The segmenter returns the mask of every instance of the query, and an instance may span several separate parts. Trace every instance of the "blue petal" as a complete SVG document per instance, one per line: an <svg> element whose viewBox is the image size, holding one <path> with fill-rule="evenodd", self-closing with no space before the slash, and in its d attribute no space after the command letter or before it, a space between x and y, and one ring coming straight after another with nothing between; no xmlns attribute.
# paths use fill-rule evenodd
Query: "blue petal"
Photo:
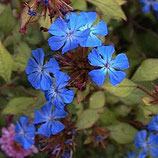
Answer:
<svg viewBox="0 0 158 158"><path fill-rule="evenodd" d="M51 130L52 134L55 134L53 135L57 134L62 131L65 127L61 122L57 121L53 121L52 123L52 127Z"/></svg>
<svg viewBox="0 0 158 158"><path fill-rule="evenodd" d="M48 41L50 48L55 51L58 50L63 46L67 39L66 37L54 36L53 36L49 38Z"/></svg>
<svg viewBox="0 0 158 158"><path fill-rule="evenodd" d="M104 21L100 21L98 24L91 28L92 33L95 34L103 36L106 36L108 33L107 25Z"/></svg>
<svg viewBox="0 0 158 158"><path fill-rule="evenodd" d="M83 48L85 44L88 37L90 33L90 29L87 29L83 31L77 31L74 33L74 37L77 42L78 43L79 43Z"/></svg>
<svg viewBox="0 0 158 158"><path fill-rule="evenodd" d="M127 56L123 53L118 55L117 55L114 60L113 60L109 63L113 65L112 66L113 68L117 68L121 70L125 70L125 69L129 68L129 62Z"/></svg>
<svg viewBox="0 0 158 158"><path fill-rule="evenodd" d="M36 72L34 73L33 73L29 75L28 76L28 80L35 89L41 89L41 73L37 72Z"/></svg>
<svg viewBox="0 0 158 158"><path fill-rule="evenodd" d="M110 46L101 46L97 48L98 52L102 57L104 61L105 64L110 62L112 58L112 56L115 51L115 49L113 45L108 45Z"/></svg>
<svg viewBox="0 0 158 158"><path fill-rule="evenodd" d="M60 89L58 93L62 99L64 103L68 104L72 102L74 97L74 93L73 90L69 90L65 88L64 89Z"/></svg>
<svg viewBox="0 0 158 158"><path fill-rule="evenodd" d="M157 115L153 117L152 116L152 121L149 122L148 126L148 130L152 132L158 132L158 115Z"/></svg>
<svg viewBox="0 0 158 158"><path fill-rule="evenodd" d="M146 158L146 157L148 150L147 149L143 149L145 150L141 151L138 157L139 158Z"/></svg>
<svg viewBox="0 0 158 158"><path fill-rule="evenodd" d="M31 51L32 56L34 57L38 64L38 65L42 66L44 61L44 53L42 48L38 48L38 49Z"/></svg>
<svg viewBox="0 0 158 158"><path fill-rule="evenodd" d="M91 32L87 39L80 44L82 47L94 47L101 46L102 45L102 41L95 35L92 33Z"/></svg>
<svg viewBox="0 0 158 158"><path fill-rule="evenodd" d="M26 134L31 137L35 137L35 128L33 124L29 125L25 131Z"/></svg>
<svg viewBox="0 0 158 158"><path fill-rule="evenodd" d="M156 11L158 11L158 2L151 2L152 6L153 6L153 10Z"/></svg>
<svg viewBox="0 0 158 158"><path fill-rule="evenodd" d="M158 148L158 135L151 133L150 133L148 138L148 142L147 142L150 147L152 148L153 146L157 146Z"/></svg>
<svg viewBox="0 0 158 158"><path fill-rule="evenodd" d="M95 66L97 66L104 67L106 63L105 62L95 48L90 52L90 54L88 56L88 60L90 61L90 65Z"/></svg>
<svg viewBox="0 0 158 158"><path fill-rule="evenodd" d="M48 73L44 72L43 72L41 76L41 88L44 90L48 90L51 86L53 83L53 79L52 78Z"/></svg>
<svg viewBox="0 0 158 158"><path fill-rule="evenodd" d="M70 79L70 77L65 73L58 71L60 72L58 72L54 75L55 77L55 87L58 89L60 89L66 86L68 83Z"/></svg>
<svg viewBox="0 0 158 158"><path fill-rule="evenodd" d="M26 74L30 74L34 72L37 72L39 69L39 67L36 61L32 58L31 57L28 61L28 64L26 68Z"/></svg>
<svg viewBox="0 0 158 158"><path fill-rule="evenodd" d="M106 77L107 69L103 68L100 69L94 70L93 69L90 73L89 71L89 75L93 82L94 82L99 86L103 85L104 82Z"/></svg>
<svg viewBox="0 0 158 158"><path fill-rule="evenodd" d="M51 116L52 112L52 108L53 106L51 102L48 103L41 107L42 112L43 112L46 117L49 116L47 117Z"/></svg>
<svg viewBox="0 0 158 158"><path fill-rule="evenodd" d="M138 154L132 151L130 152L131 151L127 151L127 153L128 157L126 158L136 158L137 155Z"/></svg>
<svg viewBox="0 0 158 158"><path fill-rule="evenodd" d="M22 129L22 128L18 121L16 121L15 131L16 133L20 133Z"/></svg>
<svg viewBox="0 0 158 158"><path fill-rule="evenodd" d="M85 17L79 15L75 13L71 12L70 17L69 23L69 27L72 32L77 30L86 24L87 22L85 18Z"/></svg>
<svg viewBox="0 0 158 158"><path fill-rule="evenodd" d="M62 109L56 109L54 110L52 115L53 119L64 118L65 118L66 114L66 112Z"/></svg>
<svg viewBox="0 0 158 158"><path fill-rule="evenodd" d="M143 7L142 6L142 11L146 13L150 13L150 9L151 11L150 6L151 5L147 4Z"/></svg>
<svg viewBox="0 0 158 158"><path fill-rule="evenodd" d="M47 100L49 103L56 94L55 89L52 85L49 89L44 91L46 100Z"/></svg>
<svg viewBox="0 0 158 158"><path fill-rule="evenodd" d="M62 109L66 106L65 105L61 97L59 96L61 95L57 95L52 101L52 104L58 109Z"/></svg>
<svg viewBox="0 0 158 158"><path fill-rule="evenodd" d="M112 68L111 68L109 69L108 70L108 74L110 79L110 83L114 86L115 86L121 82L122 82L125 77L126 77L126 73L121 71L118 71Z"/></svg>
<svg viewBox="0 0 158 158"><path fill-rule="evenodd" d="M50 137L51 133L51 128L52 124L50 123L46 123L42 125L41 125L39 129L38 128L38 133L43 135L47 137Z"/></svg>
<svg viewBox="0 0 158 158"><path fill-rule="evenodd" d="M90 28L93 24L95 21L97 17L97 13L95 12L81 12L80 15L85 17L87 21L86 25L87 25L88 28Z"/></svg>
<svg viewBox="0 0 158 158"><path fill-rule="evenodd" d="M68 27L67 26L67 25L63 19L59 18L57 19L56 19L54 23L53 22L48 31L48 32L53 35L60 36L66 36L66 35L69 31Z"/></svg>
<svg viewBox="0 0 158 158"><path fill-rule="evenodd" d="M35 110L34 113L34 124L37 124L42 123L47 121L47 117L38 110Z"/></svg>
<svg viewBox="0 0 158 158"><path fill-rule="evenodd" d="M154 146L150 148L150 153L153 158L157 158L158 156L158 147Z"/></svg>
<svg viewBox="0 0 158 158"><path fill-rule="evenodd" d="M67 38L66 42L62 50L62 54L66 53L66 52L74 49L78 47L78 43L76 39L75 41L75 39L70 37L71 38Z"/></svg>
<svg viewBox="0 0 158 158"><path fill-rule="evenodd" d="M24 128L25 128L28 122L29 122L29 118L24 116L21 116L20 119L21 127Z"/></svg>
<svg viewBox="0 0 158 158"><path fill-rule="evenodd" d="M146 0L139 0L140 3L142 3L146 4Z"/></svg>
<svg viewBox="0 0 158 158"><path fill-rule="evenodd" d="M135 143L136 150L137 148L138 150L142 148L142 146L143 148L146 143L147 131L145 130L143 130L139 132L136 134Z"/></svg>
<svg viewBox="0 0 158 158"><path fill-rule="evenodd" d="M15 139L20 145L24 147L24 149L28 150L34 143L34 142L31 138L24 136L22 136L18 135L14 137L14 141Z"/></svg>
<svg viewBox="0 0 158 158"><path fill-rule="evenodd" d="M58 69L60 69L57 61L55 60L57 59L51 58L48 63L44 65L44 70L50 73L54 73L52 74L57 73L55 72L60 70Z"/></svg>

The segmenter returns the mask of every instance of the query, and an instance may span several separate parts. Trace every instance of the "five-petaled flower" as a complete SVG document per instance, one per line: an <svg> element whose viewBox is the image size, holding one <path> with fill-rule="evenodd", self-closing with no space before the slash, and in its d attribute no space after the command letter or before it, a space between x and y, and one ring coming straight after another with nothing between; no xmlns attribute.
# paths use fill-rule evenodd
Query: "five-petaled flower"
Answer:
<svg viewBox="0 0 158 158"><path fill-rule="evenodd" d="M58 72L54 75L55 77L55 85L52 85L48 90L44 91L46 99L48 102L52 102L52 104L56 106L58 109L63 108L64 108L65 104L68 104L72 102L74 97L74 93L73 90L71 90L64 87L69 83L70 77L66 74L62 72Z"/></svg>
<svg viewBox="0 0 158 158"><path fill-rule="evenodd" d="M114 86L115 86L121 82L126 77L126 73L119 70L124 70L128 68L129 66L129 64L127 56L123 53L120 54L116 56L114 60L112 60L112 56L115 50L113 46L111 45L109 46L101 46L97 48L99 49L93 49L91 53L88 55L88 59L89 59L91 65L94 66L98 67L98 69L95 69L89 72L89 75L93 82L100 86L103 85L103 84L105 80L107 72L108 74L110 79L110 83Z"/></svg>
<svg viewBox="0 0 158 158"><path fill-rule="evenodd" d="M52 111L53 107L55 107L51 104L53 103L48 103L46 104L42 107L41 108L42 114L39 110L35 110L35 113L34 124L39 124L43 123L38 129L38 133L48 137L52 136L50 135L53 134L53 135L57 134L62 131L65 127L61 122L56 119L64 118L66 116L66 112L62 109L56 109Z"/></svg>
<svg viewBox="0 0 158 158"><path fill-rule="evenodd" d="M86 25L86 21L87 22L84 17L72 12L71 13L69 17L69 20L64 20L60 18L56 19L54 23L53 22L48 31L48 32L53 35L53 36L48 39L48 43L49 43L50 47L53 51L60 50L58 49L62 48L62 54L66 53L67 51L72 50L78 47L78 45L86 40L89 34L90 30L88 29L82 31L82 30L79 29L85 25Z"/></svg>
<svg viewBox="0 0 158 158"><path fill-rule="evenodd" d="M20 124L17 120L16 123L15 131L17 134L14 138L17 142L27 150L28 149L34 144L34 140L33 139L35 136L35 128L33 124L31 124L27 126L27 125L29 122L29 118L27 117L21 116L20 119Z"/></svg>
<svg viewBox="0 0 158 158"><path fill-rule="evenodd" d="M142 6L142 11L148 13L150 13L151 9L152 6L153 10L157 12L158 10L158 2L154 0L139 0L140 3L144 4L143 8Z"/></svg>
<svg viewBox="0 0 158 158"><path fill-rule="evenodd" d="M95 47L100 46L102 45L102 41L95 35L106 36L108 33L107 25L103 20L98 23L97 25L93 26L93 24L95 21L97 17L97 13L95 12L81 12L80 15L84 17L82 18L85 18L87 22L86 21L86 25L80 28L80 30L85 30L89 28L90 29L90 33L86 41L83 41L81 44L82 47Z"/></svg>
<svg viewBox="0 0 158 158"><path fill-rule="evenodd" d="M148 152L149 150L151 155L151 156L155 158L158 157L158 135L151 133L149 135L147 139L147 131L145 130L141 130L143 131L138 132L135 139L135 145L136 149L141 150L140 155L139 153L139 158L145 158Z"/></svg>
<svg viewBox="0 0 158 158"><path fill-rule="evenodd" d="M40 89L47 90L53 84L53 80L51 76L50 77L50 73L54 74L57 71L59 71L59 67L57 61L53 58L51 58L44 66L44 53L42 49L40 48L37 49L32 51L31 53L33 57L28 60L28 64L26 68L26 73L28 76L28 80L35 89Z"/></svg>

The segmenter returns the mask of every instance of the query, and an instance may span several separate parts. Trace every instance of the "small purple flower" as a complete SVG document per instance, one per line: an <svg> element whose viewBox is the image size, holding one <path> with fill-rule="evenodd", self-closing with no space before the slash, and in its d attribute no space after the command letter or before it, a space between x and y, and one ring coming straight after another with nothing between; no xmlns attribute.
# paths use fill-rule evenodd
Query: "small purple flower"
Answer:
<svg viewBox="0 0 158 158"><path fill-rule="evenodd" d="M59 109L62 108L60 109L64 108L65 104L68 104L72 102L74 97L74 93L73 90L70 90L64 87L69 83L70 77L68 75L62 72L58 72L54 75L55 77L55 85L51 86L48 90L44 91L46 99L49 102L53 102L51 103Z"/></svg>
<svg viewBox="0 0 158 158"><path fill-rule="evenodd" d="M17 120L16 122L16 126L15 131L17 134L14 138L14 140L15 140L27 150L28 149L34 144L34 140L33 140L35 136L35 128L33 124L27 125L29 122L29 118L27 117L21 116L20 119L20 124Z"/></svg>
<svg viewBox="0 0 158 158"><path fill-rule="evenodd" d="M41 108L42 114L39 110L35 110L35 113L34 124L39 124L43 123L38 129L38 133L46 136L49 137L50 137L52 133L53 135L57 134L62 131L65 127L59 120L58 122L58 119L63 118L66 116L66 112L64 110L60 109L61 110L57 109L56 109L52 111L53 107L51 103L48 103L42 107Z"/></svg>
<svg viewBox="0 0 158 158"><path fill-rule="evenodd" d="M37 49L32 51L31 53L33 57L28 60L28 64L26 68L26 73L28 76L28 80L35 89L40 89L47 90L53 84L53 80L51 76L50 77L50 73L54 74L57 71L59 71L59 66L57 62L54 58L51 58L44 66L44 53L41 47Z"/></svg>
<svg viewBox="0 0 158 158"><path fill-rule="evenodd" d="M103 84L105 80L107 72L108 74L110 79L110 83L114 86L115 86L121 82L122 82L125 77L126 77L126 73L119 70L124 70L128 68L129 68L129 62L127 56L123 53L120 54L115 57L116 58L112 60L112 56L114 52L115 51L114 46L110 45L111 46L103 46L99 47L96 49L94 48L90 54L88 56L89 62L90 60L90 65L98 67L98 69L93 70L89 72L89 75L93 82L94 82L99 86L103 85Z"/></svg>
<svg viewBox="0 0 158 158"><path fill-rule="evenodd" d="M5 152L8 157L18 158L22 158L32 155L30 154L38 153L38 149L34 146L30 146L32 147L26 150L20 145L17 145L18 142L15 141L14 138L17 134L15 132L15 126L14 124L10 124L9 127L5 128L2 128L1 132L2 134L1 133L0 144L0 149Z"/></svg>

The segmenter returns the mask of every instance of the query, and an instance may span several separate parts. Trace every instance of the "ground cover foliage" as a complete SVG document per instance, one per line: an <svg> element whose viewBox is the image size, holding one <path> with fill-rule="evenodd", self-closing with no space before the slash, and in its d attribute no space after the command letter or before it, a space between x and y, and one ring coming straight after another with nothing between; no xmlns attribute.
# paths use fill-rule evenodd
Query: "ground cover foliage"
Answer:
<svg viewBox="0 0 158 158"><path fill-rule="evenodd" d="M73 12L78 14L83 11L86 12L97 12L97 18L94 23L95 25L102 20L107 23L108 34L99 36L103 45L114 45L115 49L112 59L121 53L125 53L129 61L129 68L125 70L126 76L118 85L112 85L111 81L107 76L104 83L98 86L91 76L87 77L89 72L83 72L85 74L66 88L73 90L74 94L73 101L67 101L62 103L68 116L62 121L62 117L58 117L65 126L65 129L61 133L55 134L43 143L43 137L38 136L35 144L39 153L28 156L33 158L40 157L66 157L81 158L85 157L92 158L121 158L125 157L127 151L133 151L139 154L140 150L136 147L134 142L137 133L143 130L150 130L147 126L154 116L158 114L158 79L158 27L157 12L151 7L150 14L142 11L143 4L136 0L71 0L70 7L66 9L67 13ZM61 53L63 50L52 50L48 41L52 36L48 30L58 16L65 17L56 11L57 15L50 19L50 13L48 9L46 14L43 4L36 9L35 0L30 1L24 5L24 1L18 0L0 1L0 112L0 127L1 129L15 123L22 116L28 116L33 122L34 118L34 111L38 110L41 112L40 108L50 100L46 98L47 92L41 90L33 85L32 81L28 81L28 75L25 71L29 60L32 56L30 52L38 48L42 48L45 52L46 64L50 59L55 58L58 62L60 71L67 73L70 77L70 82L73 77L76 78L76 74L73 76L73 69L85 62L80 55L72 55L72 53L80 54L82 47L80 46L74 50L65 53L62 58ZM59 147L63 154L52 154L53 150L61 141L61 136L66 141L71 138L71 143ZM92 50L92 47L85 48L82 53L86 52L87 57ZM0 150L0 158L7 157L7 153L2 150ZM48 143L53 145L54 141L56 145L52 148L48 148ZM153 158L151 153L147 153L146 158ZM28 15L28 9L32 11L36 10L34 17L33 12ZM79 68L79 73L82 73L82 64ZM66 60L68 65L63 64ZM67 78L66 84L70 83ZM89 64L88 66L97 66ZM54 83L58 80L54 74L56 80ZM67 150L70 151L67 156ZM67 133L72 132L70 135Z"/></svg>

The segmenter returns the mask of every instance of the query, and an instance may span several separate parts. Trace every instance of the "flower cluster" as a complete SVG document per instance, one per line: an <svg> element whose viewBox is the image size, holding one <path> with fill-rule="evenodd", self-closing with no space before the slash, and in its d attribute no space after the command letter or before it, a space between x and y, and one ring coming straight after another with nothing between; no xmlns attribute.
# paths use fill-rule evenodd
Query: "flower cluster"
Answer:
<svg viewBox="0 0 158 158"><path fill-rule="evenodd" d="M146 157L150 152L150 154L153 158L157 158L158 156L158 115L156 115L152 117L152 119L147 126L147 130L143 130L138 132L136 135L135 142L135 146L138 151L139 149L139 152L138 157L141 158L146 158ZM137 154L134 152L128 152L127 155L128 153L128 158L136 158Z"/></svg>
<svg viewBox="0 0 158 158"><path fill-rule="evenodd" d="M123 71L129 67L128 57L124 53L117 55L113 60L112 56L115 50L113 45L104 46L99 36L105 36L108 34L106 22L101 21L95 25L94 24L98 15L94 12L82 12L79 14L72 12L64 17L65 19L58 18L53 22L48 31L53 36L48 39L48 43L52 51L59 51L59 54L54 56L51 55L47 61L46 61L48 57L44 55L42 48L39 48L31 52L32 57L28 60L28 64L26 68L26 74L27 74L29 83L37 90L42 90L45 96L47 103L41 107L41 110L35 110L34 115L34 121L30 122L28 117L20 117L20 123L16 121L16 127L15 131L17 134L14 139L27 150L35 143L36 139L35 134L38 134L38 138L45 137L49 146L48 148L53 150L51 153L55 155L60 155L60 157L71 157L75 146L70 140L70 138L61 139L61 133L65 133L62 135L67 137L75 128L69 129L67 124L70 124L66 120L67 110L66 106L74 100L74 91L70 88L77 88L82 91L88 81L93 82L100 86L104 84L106 76L108 75L110 79L110 83L114 86L122 82L126 75ZM61 71L67 66L67 70L71 70L70 78L66 73ZM50 147L51 141L56 140L60 140ZM38 1L44 3L45 6L49 5L49 1ZM71 153L67 148L68 143L72 148ZM28 13L34 16L36 12L29 11ZM74 59L77 59L79 65L75 65ZM93 47L90 53L88 47ZM75 56L71 55L75 53L77 54ZM79 72L79 78L75 78L77 77ZM102 143L102 140L98 141ZM47 150L47 144L45 148ZM71 134L73 138L73 134Z"/></svg>

